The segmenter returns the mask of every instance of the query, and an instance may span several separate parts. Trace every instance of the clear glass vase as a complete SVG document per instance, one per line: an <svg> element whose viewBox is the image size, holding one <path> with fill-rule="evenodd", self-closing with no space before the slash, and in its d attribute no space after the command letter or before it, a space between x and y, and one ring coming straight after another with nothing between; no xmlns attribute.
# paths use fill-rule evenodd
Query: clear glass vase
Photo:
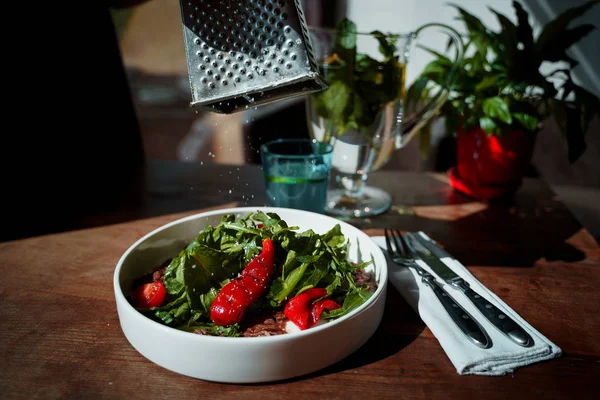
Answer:
<svg viewBox="0 0 600 400"><path fill-rule="evenodd" d="M361 33L314 27L308 28L319 66L329 86L325 91L308 95L306 99L307 120L310 134L314 140L331 143L334 147L332 166L337 187L328 189L326 213L349 218L372 216L385 212L391 205L391 196L382 189L367 185L369 174L385 165L395 150L402 148L435 113L447 98L448 92L442 88L430 103L408 118L404 118L405 76L411 44L422 30L429 27L438 27L446 33L455 44L456 53L454 63L456 69L462 60L462 43L457 32L443 24L426 24L417 31L406 34L395 34Z"/></svg>

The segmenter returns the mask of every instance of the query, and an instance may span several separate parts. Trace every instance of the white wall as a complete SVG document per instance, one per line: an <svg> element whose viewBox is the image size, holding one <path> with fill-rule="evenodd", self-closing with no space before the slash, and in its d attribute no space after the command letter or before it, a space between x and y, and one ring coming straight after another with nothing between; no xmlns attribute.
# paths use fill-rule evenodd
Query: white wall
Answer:
<svg viewBox="0 0 600 400"><path fill-rule="evenodd" d="M450 0L347 0L347 16L357 24L357 28L361 31L379 30L385 32L409 32L428 22L438 22L447 24L464 34L463 21L456 21L457 11L449 5ZM485 25L495 30L500 29L496 17L488 8L488 6L505 15L512 21L516 21L511 0L454 0L455 3L482 20ZM549 3L561 2L562 9L548 6L548 0L529 0L521 3L530 14L530 22L534 28L534 35L538 34L540 25L538 20L545 22L550 18L545 13L555 14L570 6L580 4L584 0L557 0ZM579 67L574 72L574 79L580 83L584 82L588 88L600 95L600 85L598 75L598 68L592 68L600 53L598 49L586 64L588 68ZM411 84L424 67L432 58L429 54L420 49L413 47L407 69L407 86ZM447 38L433 29L429 32L425 33L418 39L417 43L443 52ZM600 33L595 31L583 40L579 48L590 49L593 42L597 50L600 42ZM596 6L586 18L576 22L581 23L585 22L599 24L600 18L590 21L600 13L600 6ZM578 60L582 57L590 58L582 50L575 49L574 55ZM543 72L551 66L547 66L543 68ZM533 16L532 10L538 14Z"/></svg>

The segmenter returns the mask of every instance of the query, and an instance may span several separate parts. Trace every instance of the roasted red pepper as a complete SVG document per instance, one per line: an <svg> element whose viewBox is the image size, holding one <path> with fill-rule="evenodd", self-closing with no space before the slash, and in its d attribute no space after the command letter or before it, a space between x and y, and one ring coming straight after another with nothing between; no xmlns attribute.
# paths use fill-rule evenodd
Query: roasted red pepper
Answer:
<svg viewBox="0 0 600 400"><path fill-rule="evenodd" d="M322 299L314 303L312 307L311 312L309 319L309 326L311 326L318 322L323 311L328 310L326 311L331 311L342 307L338 303L330 299Z"/></svg>
<svg viewBox="0 0 600 400"><path fill-rule="evenodd" d="M211 308L211 318L216 325L224 326L228 326L242 321L246 308L263 295L269 285L274 272L274 249L271 239L268 238L263 240L261 253L254 258L245 268L239 276L231 281L220 290L213 302Z"/></svg>
<svg viewBox="0 0 600 400"><path fill-rule="evenodd" d="M334 301L329 299L322 299L312 303L316 299L327 296L327 290L324 288L311 288L290 299L287 303L284 309L285 316L302 330L309 328L315 324L319 320L322 313L325 309L331 310L342 307Z"/></svg>

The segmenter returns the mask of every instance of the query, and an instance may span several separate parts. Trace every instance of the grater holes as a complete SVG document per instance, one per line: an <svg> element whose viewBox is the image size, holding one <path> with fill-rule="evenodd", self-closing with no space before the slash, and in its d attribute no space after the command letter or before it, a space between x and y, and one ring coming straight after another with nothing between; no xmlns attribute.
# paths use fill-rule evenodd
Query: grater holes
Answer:
<svg viewBox="0 0 600 400"><path fill-rule="evenodd" d="M291 61L292 60L296 60L297 59L297 55L294 53L293 52L290 56Z"/></svg>
<svg viewBox="0 0 600 400"><path fill-rule="evenodd" d="M291 32L291 28L288 26L286 26L284 30L285 33L288 34Z"/></svg>
<svg viewBox="0 0 600 400"><path fill-rule="evenodd" d="M278 73L279 71L279 67L275 66L274 68L273 66L273 72Z"/></svg>
<svg viewBox="0 0 600 400"><path fill-rule="evenodd" d="M226 72L226 68L222 66L219 68L219 70L221 73L225 73Z"/></svg>
<svg viewBox="0 0 600 400"><path fill-rule="evenodd" d="M240 82L241 81L240 77L235 77L234 80L236 82Z"/></svg>
<svg viewBox="0 0 600 400"><path fill-rule="evenodd" d="M287 69L291 69L292 68L292 64L291 63L287 63L286 66Z"/></svg>
<svg viewBox="0 0 600 400"><path fill-rule="evenodd" d="M215 82L210 82L208 85L210 89L213 89L217 86L213 83Z"/></svg>

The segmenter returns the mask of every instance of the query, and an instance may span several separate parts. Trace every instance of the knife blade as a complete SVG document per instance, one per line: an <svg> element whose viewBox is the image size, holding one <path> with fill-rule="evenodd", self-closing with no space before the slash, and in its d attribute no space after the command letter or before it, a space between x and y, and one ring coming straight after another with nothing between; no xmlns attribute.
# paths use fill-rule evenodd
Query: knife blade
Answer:
<svg viewBox="0 0 600 400"><path fill-rule="evenodd" d="M404 235L412 244L414 249L425 263L429 266L438 277L464 293L474 306L480 311L483 316L503 334L512 341L517 344L524 347L531 347L534 343L533 339L520 325L480 294L474 291L467 282L446 265L441 259L447 257L455 259L443 250L432 241L425 238L424 234L419 232L415 234L409 233Z"/></svg>

